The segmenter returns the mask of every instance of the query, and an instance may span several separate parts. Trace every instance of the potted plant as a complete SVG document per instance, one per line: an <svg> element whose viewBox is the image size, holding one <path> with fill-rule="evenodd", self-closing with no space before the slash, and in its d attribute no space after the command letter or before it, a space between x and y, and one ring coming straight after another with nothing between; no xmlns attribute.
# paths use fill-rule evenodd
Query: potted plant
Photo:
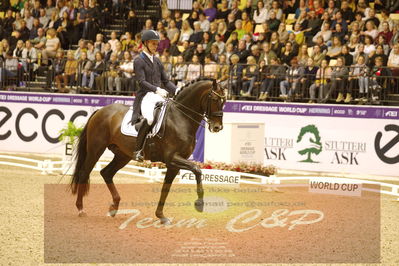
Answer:
<svg viewBox="0 0 399 266"><path fill-rule="evenodd" d="M67 122L67 126L60 130L59 134L60 132L59 140L64 142L65 144L65 151L63 155L62 172L64 174L72 174L73 169L74 169L72 157L75 146L77 139L80 135L83 130L83 127L79 127L75 125L72 121Z"/></svg>

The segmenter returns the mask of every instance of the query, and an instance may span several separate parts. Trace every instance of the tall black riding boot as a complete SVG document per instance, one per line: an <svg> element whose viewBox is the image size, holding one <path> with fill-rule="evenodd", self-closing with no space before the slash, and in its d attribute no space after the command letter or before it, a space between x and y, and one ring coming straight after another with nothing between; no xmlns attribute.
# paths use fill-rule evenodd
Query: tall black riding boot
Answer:
<svg viewBox="0 0 399 266"><path fill-rule="evenodd" d="M142 152L146 138L151 128L152 127L148 124L146 118L143 122L142 126L140 127L136 141L136 146L135 150L133 154L133 159L137 161L142 162L144 159Z"/></svg>

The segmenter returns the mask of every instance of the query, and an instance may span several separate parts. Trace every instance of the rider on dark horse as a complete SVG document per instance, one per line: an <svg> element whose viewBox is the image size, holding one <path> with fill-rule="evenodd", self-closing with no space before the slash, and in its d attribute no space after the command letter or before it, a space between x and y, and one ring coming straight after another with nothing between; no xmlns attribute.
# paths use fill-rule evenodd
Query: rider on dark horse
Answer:
<svg viewBox="0 0 399 266"><path fill-rule="evenodd" d="M168 95L173 96L176 90L176 86L170 81L168 79L162 63L155 55L160 39L159 34L153 30L147 30L142 33L142 42L144 46L144 50L140 54L134 61L134 70L139 87L133 107L134 107L134 111L132 120L132 124L136 123L141 113L144 119L138 133L135 150L133 154L133 159L137 161L143 161L143 156L142 152L146 137L150 130L154 119L153 113L156 103L165 101Z"/></svg>

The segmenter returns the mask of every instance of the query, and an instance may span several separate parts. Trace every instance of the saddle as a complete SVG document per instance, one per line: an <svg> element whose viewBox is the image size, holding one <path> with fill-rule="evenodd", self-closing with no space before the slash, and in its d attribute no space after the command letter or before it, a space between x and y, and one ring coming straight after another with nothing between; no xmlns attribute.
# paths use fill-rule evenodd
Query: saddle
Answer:
<svg viewBox="0 0 399 266"><path fill-rule="evenodd" d="M154 119L150 133L149 132L148 137L153 137L156 135L161 138L163 135L163 123L168 106L167 102L158 102L154 110ZM137 137L139 130L143 123L143 116L139 117L139 121L133 125L131 121L133 111L133 107L130 107L126 113L123 119L121 126L121 133L125 135L130 136Z"/></svg>
<svg viewBox="0 0 399 266"><path fill-rule="evenodd" d="M152 127L157 124L157 123L160 118L161 111L163 106L166 103L164 102L157 102L154 109L153 113L154 119L152 125ZM139 131L143 123L144 119L144 117L140 115L139 117L139 121L134 124L135 129L138 131Z"/></svg>

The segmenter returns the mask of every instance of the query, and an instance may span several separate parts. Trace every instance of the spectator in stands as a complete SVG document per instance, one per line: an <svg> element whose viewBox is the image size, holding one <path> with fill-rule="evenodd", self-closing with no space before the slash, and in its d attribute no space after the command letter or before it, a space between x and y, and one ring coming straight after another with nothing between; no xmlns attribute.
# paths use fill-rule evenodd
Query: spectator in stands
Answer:
<svg viewBox="0 0 399 266"><path fill-rule="evenodd" d="M200 13L199 16L199 21L201 30L205 32L209 30L210 26L210 24L209 19L208 21L204 13ZM194 26L195 28L195 24L194 22Z"/></svg>
<svg viewBox="0 0 399 266"><path fill-rule="evenodd" d="M22 64L24 68L25 72L32 73L37 70L38 67L37 62L38 58L38 54L36 49L32 44L30 40L27 40L25 43L25 47L22 52Z"/></svg>
<svg viewBox="0 0 399 266"><path fill-rule="evenodd" d="M251 20L250 20L247 12L243 12L241 17L242 21L242 29L247 33L252 33L254 28L254 27Z"/></svg>
<svg viewBox="0 0 399 266"><path fill-rule="evenodd" d="M30 35L30 31L26 26L26 22L23 20L21 20L20 27L20 29L18 30L21 34L21 39L24 41L28 40Z"/></svg>
<svg viewBox="0 0 399 266"><path fill-rule="evenodd" d="M227 61L227 57L223 54L219 56L218 69L217 81L221 86L223 88L227 88L229 76L229 67Z"/></svg>
<svg viewBox="0 0 399 266"><path fill-rule="evenodd" d="M341 8L342 18L346 21L347 25L353 20L354 14L352 9L349 5L348 0L343 0L341 3Z"/></svg>
<svg viewBox="0 0 399 266"><path fill-rule="evenodd" d="M324 10L320 2L320 0L314 0L313 3L313 8L312 6L311 10L315 11L316 15L321 16L324 12Z"/></svg>
<svg viewBox="0 0 399 266"><path fill-rule="evenodd" d="M277 57L276 53L272 50L269 48L271 48L270 43L264 42L262 45L262 51L260 55L258 63L259 62L264 61L266 65L272 64L271 63L271 59L276 58L278 58Z"/></svg>
<svg viewBox="0 0 399 266"><path fill-rule="evenodd" d="M173 20L172 19L169 23L169 25L167 31L167 36L170 41L171 45L177 45L177 44L179 40L179 35L180 31L179 30L176 26L176 22Z"/></svg>
<svg viewBox="0 0 399 266"><path fill-rule="evenodd" d="M321 26L321 21L319 17L317 16L316 15L314 11L310 11L308 14L308 24L306 28L304 30L305 40L308 45L312 45L312 38L317 34L318 30Z"/></svg>
<svg viewBox="0 0 399 266"><path fill-rule="evenodd" d="M286 24L284 23L280 23L278 31L275 33L278 35L278 39L277 39L279 43L285 43L288 39L289 33L286 29ZM273 35L272 33L271 37ZM272 43L272 40L271 41Z"/></svg>
<svg viewBox="0 0 399 266"><path fill-rule="evenodd" d="M389 55L388 60L387 66L391 68L392 74L394 76L399 76L399 43L396 43L391 51Z"/></svg>
<svg viewBox="0 0 399 266"><path fill-rule="evenodd" d="M56 87L58 91L59 92L63 93L66 92L70 92L65 89L65 84L61 85L61 83L64 74L66 61L64 59L64 54L62 50L58 50L56 54L56 56L52 64L54 75L54 79L56 83Z"/></svg>
<svg viewBox="0 0 399 266"><path fill-rule="evenodd" d="M331 75L331 81L332 79L331 85L323 102L328 100L332 94L332 92L333 92L337 91L338 93L336 100L337 103L341 102L345 99L344 96L344 92L346 91L347 87L346 85L349 72L347 67L345 67L344 57L338 57L336 64L333 68Z"/></svg>
<svg viewBox="0 0 399 266"><path fill-rule="evenodd" d="M332 40L332 46L328 48L326 55L326 57L328 60L333 59L337 59L341 54L342 48L342 44L339 38L337 37L333 37Z"/></svg>
<svg viewBox="0 0 399 266"><path fill-rule="evenodd" d="M58 14L57 12L53 12L51 17L48 23L47 28L47 29L51 29L51 28L55 29L58 28L59 21L58 18Z"/></svg>
<svg viewBox="0 0 399 266"><path fill-rule="evenodd" d="M82 53L85 52L87 57L87 41L83 40L85 39L80 39L78 44L78 48L75 50L74 54L74 58L77 60L79 60L81 56Z"/></svg>
<svg viewBox="0 0 399 266"><path fill-rule="evenodd" d="M201 22L197 21L194 24L194 32L190 35L189 39L190 45L198 44L202 42L203 34L203 32L201 28Z"/></svg>
<svg viewBox="0 0 399 266"><path fill-rule="evenodd" d="M356 64L352 65L349 72L349 79L348 77L349 85L349 90L346 98L344 102L349 103L352 99L352 93L355 89L359 88L359 98L355 100L358 101L365 101L368 91L369 84L368 79L369 69L365 63L366 62L364 56L359 56L357 61Z"/></svg>
<svg viewBox="0 0 399 266"><path fill-rule="evenodd" d="M0 68L0 84L6 84L4 83L5 81L7 86L8 84L9 78L16 78L13 83L14 86L17 86L19 84L20 78L19 80L18 65L19 63L17 58L13 57L13 52L14 51L10 50L5 54L5 59L4 68Z"/></svg>
<svg viewBox="0 0 399 266"><path fill-rule="evenodd" d="M227 0L223 0L221 1L221 5L220 7L217 11L216 18L216 20L218 23L223 22L227 20L227 17L230 12L230 9L228 7L228 2Z"/></svg>
<svg viewBox="0 0 399 266"><path fill-rule="evenodd" d="M308 58L310 57L308 52L308 48L306 44L302 44L299 50L299 51L297 59L298 59L298 63L299 65L304 67L308 65Z"/></svg>
<svg viewBox="0 0 399 266"><path fill-rule="evenodd" d="M323 26L322 25L322 30L317 33L313 38L313 42L316 43L316 41L319 36L323 37L324 42L328 42L330 39L332 35L332 31L330 30L330 26L329 22L325 22Z"/></svg>
<svg viewBox="0 0 399 266"><path fill-rule="evenodd" d="M52 0L47 0L47 3L45 9L47 17L50 17L48 18L52 17L53 13L57 12L56 11L56 8L54 7L53 2Z"/></svg>
<svg viewBox="0 0 399 266"><path fill-rule="evenodd" d="M11 35L12 31L13 31L13 27L15 20L14 16L13 18L13 14L12 10L7 10L5 17L2 22L4 33L4 37Z"/></svg>
<svg viewBox="0 0 399 266"><path fill-rule="evenodd" d="M210 78L217 79L218 69L217 70L217 65L213 60L212 56L209 54L205 56L204 69L204 73L203 75Z"/></svg>
<svg viewBox="0 0 399 266"><path fill-rule="evenodd" d="M270 18L271 12L273 11L277 19L281 21L283 14L283 12L279 5L279 2L275 0L275 1L272 2L272 4L271 8L268 13L267 20L271 19Z"/></svg>
<svg viewBox="0 0 399 266"><path fill-rule="evenodd" d="M67 60L65 64L65 70L61 78L61 83L62 81L64 82L65 92L68 92L71 87L75 84L76 80L76 73L78 65L78 61L74 58L74 54L73 51L68 51L67 56Z"/></svg>
<svg viewBox="0 0 399 266"><path fill-rule="evenodd" d="M99 34L96 35L96 41L94 43L94 47L99 51L103 53L105 52L105 44L103 40L104 40L104 39L103 35L99 33ZM106 61L105 57L104 60Z"/></svg>
<svg viewBox="0 0 399 266"><path fill-rule="evenodd" d="M309 58L308 56L306 66L304 69L304 71L303 75L300 80L300 91L299 93L301 97L305 97L305 93L310 86L315 83L316 76L318 69L317 65L316 67L313 60L310 56Z"/></svg>
<svg viewBox="0 0 399 266"><path fill-rule="evenodd" d="M193 55L192 59L192 63L189 64L187 70L187 74L186 79L189 81L194 80L200 77L201 73L201 67L200 63L199 58L197 55Z"/></svg>
<svg viewBox="0 0 399 266"><path fill-rule="evenodd" d="M53 29L49 29L47 32L48 37L46 41L45 47L42 51L43 64L46 65L48 65L48 59L51 58L55 58L57 50L60 48L60 41L58 37L56 35L56 31Z"/></svg>
<svg viewBox="0 0 399 266"><path fill-rule="evenodd" d="M139 23L138 18L137 18L134 10L130 10L128 14L128 17L126 21L126 30L134 35L140 32L141 28L138 27Z"/></svg>
<svg viewBox="0 0 399 266"><path fill-rule="evenodd" d="M268 14L269 14L267 22L268 28L272 31L277 31L281 22L276 16L276 15L275 11L271 10Z"/></svg>
<svg viewBox="0 0 399 266"><path fill-rule="evenodd" d="M38 19L39 19L39 21L43 28L47 28L49 21L50 21L48 15L47 17L45 9L40 9L40 15Z"/></svg>
<svg viewBox="0 0 399 266"><path fill-rule="evenodd" d="M18 40L15 48L13 51L13 57L17 58L19 60L22 56L22 52L24 48L24 41L22 40Z"/></svg>
<svg viewBox="0 0 399 266"><path fill-rule="evenodd" d="M375 9L373 9L371 8L368 13L368 15L366 15L366 19L365 22L366 26L369 21L372 21L376 29L377 28L378 28L380 24L380 20L376 17L376 14ZM366 27L365 31L367 29Z"/></svg>
<svg viewBox="0 0 399 266"><path fill-rule="evenodd" d="M368 65L370 68L374 67L375 63L375 59L380 56L383 61L383 66L387 66L388 62L388 57L385 53L384 50L384 46L380 44L379 43L376 47L376 50L374 54L369 58Z"/></svg>
<svg viewBox="0 0 399 266"><path fill-rule="evenodd" d="M230 95L231 100L235 100L241 90L242 86L242 80L243 66L242 64L238 64L240 59L238 55L234 54L230 57L231 64L230 71L230 90L231 88Z"/></svg>
<svg viewBox="0 0 399 266"><path fill-rule="evenodd" d="M339 11L337 7L336 9L335 2L334 0L329 0L328 2L328 6L325 10L325 12L327 12L329 14L330 18L334 18L337 12Z"/></svg>
<svg viewBox="0 0 399 266"><path fill-rule="evenodd" d="M197 55L198 59L201 64L204 64L205 56L206 54L202 44L198 44L197 46L196 44L196 48L194 52L194 55Z"/></svg>
<svg viewBox="0 0 399 266"><path fill-rule="evenodd" d="M309 12L310 10L308 6L306 5L306 1L304 0L300 0L299 3L299 5L295 11L295 19L298 19L302 12Z"/></svg>
<svg viewBox="0 0 399 266"><path fill-rule="evenodd" d="M268 15L268 10L265 8L264 3L263 1L258 1L257 3L257 7L254 12L253 17L253 19L257 25L259 25L266 22Z"/></svg>
<svg viewBox="0 0 399 266"><path fill-rule="evenodd" d="M361 32L361 35L365 36L369 36L373 39L371 40L375 40L378 34L378 32L374 23L372 20L370 20L366 22L365 26L366 30Z"/></svg>
<svg viewBox="0 0 399 266"><path fill-rule="evenodd" d="M177 87L182 87L186 78L188 66L185 62L184 64L184 59L183 55L179 55L177 58L177 64L176 62L174 69L173 67L174 74L173 72L174 81L177 82Z"/></svg>
<svg viewBox="0 0 399 266"><path fill-rule="evenodd" d="M114 51L113 49L113 53L116 54L116 55L120 61L124 59L124 51L122 49L122 45L119 41L116 43L116 47Z"/></svg>
<svg viewBox="0 0 399 266"><path fill-rule="evenodd" d="M368 54L367 54L364 52L365 46L363 43L360 43L358 46L356 51L355 52L354 57L354 61L356 62L358 61L358 57L360 56L364 56L366 63L367 65L369 60Z"/></svg>
<svg viewBox="0 0 399 266"><path fill-rule="evenodd" d="M260 60L259 66L260 68L260 78L262 81L260 88L260 94L258 100L265 100L269 97L271 90L279 84L281 77L280 75L283 74L284 70L283 68L279 66L279 63L278 58L274 57L270 59L270 64L266 64L265 60Z"/></svg>
<svg viewBox="0 0 399 266"><path fill-rule="evenodd" d="M252 91L259 74L258 68L256 64L257 61L256 61L255 57L251 56L250 55L247 59L247 66L243 69L242 82L242 90L240 90L240 95L244 97L248 97L251 96Z"/></svg>
<svg viewBox="0 0 399 266"><path fill-rule="evenodd" d="M368 53L370 58L375 52L375 47L372 37L368 35L366 35L364 41L364 51L367 55Z"/></svg>
<svg viewBox="0 0 399 266"><path fill-rule="evenodd" d="M280 98L284 99L285 100L297 93L300 85L300 81L303 76L304 72L304 68L300 66L299 67L298 61L299 60L295 57L291 59L290 63L290 67L287 69L286 74L286 79L280 82Z"/></svg>
<svg viewBox="0 0 399 266"><path fill-rule="evenodd" d="M105 66L101 52L97 52L95 56L95 61L92 66L88 73L84 73L83 75L82 82L82 86L87 89L92 90L93 90L95 82L95 78L100 75L102 74L105 69Z"/></svg>
<svg viewBox="0 0 399 266"><path fill-rule="evenodd" d="M213 6L213 2L211 1L209 1L207 5L207 8L203 10L203 11L205 15L208 20L208 21L212 22L216 17L217 13L217 9Z"/></svg>
<svg viewBox="0 0 399 266"><path fill-rule="evenodd" d="M72 40L72 35L71 27L73 27L72 23L69 19L68 17L68 13L65 11L57 22L58 27L57 30L57 35L59 38L61 43L61 47L64 49L68 49L70 42L71 38Z"/></svg>
<svg viewBox="0 0 399 266"><path fill-rule="evenodd" d="M24 21L26 22L26 26L30 31L33 25L33 21L34 19L31 15L31 13L29 9L28 9L24 11Z"/></svg>
<svg viewBox="0 0 399 266"><path fill-rule="evenodd" d="M316 91L318 91L318 100L321 101L324 99L324 95L328 89L329 85L330 87L330 82L332 70L328 65L328 61L324 59L321 63L321 67L318 70L316 74L316 79L314 83L310 86L309 90L310 98L309 103L314 103L316 99Z"/></svg>
<svg viewBox="0 0 399 266"><path fill-rule="evenodd" d="M235 29L236 30L232 31L237 33L237 36L238 40L241 40L246 32L242 27L243 23L242 25L242 21L243 20L239 19L235 21Z"/></svg>
<svg viewBox="0 0 399 266"><path fill-rule="evenodd" d="M130 32L126 32L124 36L121 41L122 46L122 50L125 51L129 50L130 49L135 45L136 45L135 41L133 40L132 35Z"/></svg>
<svg viewBox="0 0 399 266"><path fill-rule="evenodd" d="M377 57L375 61L375 65L372 70L371 73L370 85L371 89L371 97L372 101L377 101L379 98L380 93L382 92L383 88L386 88L387 79L389 75L387 68L386 68L381 64L383 63L382 58L378 57Z"/></svg>
<svg viewBox="0 0 399 266"><path fill-rule="evenodd" d="M287 65L289 65L291 61L296 55L293 50L292 47L292 43L290 42L288 42L284 45L286 46L282 49L283 51L280 57L281 59L281 63Z"/></svg>
<svg viewBox="0 0 399 266"><path fill-rule="evenodd" d="M344 59L345 62L345 66L349 66L348 67L352 65L354 61L353 62L353 57L350 53L350 50L348 46L347 45L343 45L341 51L341 55Z"/></svg>
<svg viewBox="0 0 399 266"><path fill-rule="evenodd" d="M30 31L29 40L31 40L37 37L38 35L38 29L43 27L42 23L41 25L39 19L35 18L33 22L33 25L31 30Z"/></svg>
<svg viewBox="0 0 399 266"><path fill-rule="evenodd" d="M95 48L95 47L92 41L87 41L87 58L91 61L95 61L96 53L100 51L99 50Z"/></svg>
<svg viewBox="0 0 399 266"><path fill-rule="evenodd" d="M390 43L391 39L392 39L393 35L392 31L390 30L389 23L386 21L385 21L381 23L382 27L382 31L379 32L377 38L380 36L383 36L385 39L386 43Z"/></svg>
<svg viewBox="0 0 399 266"><path fill-rule="evenodd" d="M179 42L181 44L185 41L189 41L190 39L190 37L193 33L193 31L188 21L186 19L182 24L182 28L180 33Z"/></svg>
<svg viewBox="0 0 399 266"><path fill-rule="evenodd" d="M116 88L121 87L126 89L126 91L132 91L133 85L133 79L132 79L134 71L133 65L133 61L130 52L126 51L123 54L123 59L120 63L119 67L120 71L120 75L115 78Z"/></svg>
<svg viewBox="0 0 399 266"><path fill-rule="evenodd" d="M234 0L231 3L231 12L228 14L232 14L234 17L234 19L238 19L241 18L241 14L242 12L238 7L238 1Z"/></svg>
<svg viewBox="0 0 399 266"><path fill-rule="evenodd" d="M247 49L245 40L240 40L238 44L238 49L236 53L239 57L239 61L241 64L245 64L248 56L250 55L250 53Z"/></svg>
<svg viewBox="0 0 399 266"><path fill-rule="evenodd" d="M116 49L116 44L120 41L117 39L117 35L115 31L112 31L110 35L111 39L107 41L109 42L107 43L110 43L111 47L111 48L114 52Z"/></svg>
<svg viewBox="0 0 399 266"><path fill-rule="evenodd" d="M107 72L105 76L108 86L108 90L111 94L114 90L114 88L116 88L116 92L119 93L121 92L121 82L120 78L116 83L116 78L120 77L119 62L119 61L116 55L112 54L109 61L104 61L106 62L106 66ZM102 84L103 80L98 80L98 83L101 88L101 90L104 90L104 85L106 84Z"/></svg>
<svg viewBox="0 0 399 266"><path fill-rule="evenodd" d="M92 67L92 63L91 61L87 59L87 55L86 51L82 51L78 63L78 72L80 84L84 92L88 90L87 84L87 80L90 74L90 71Z"/></svg>
<svg viewBox="0 0 399 266"><path fill-rule="evenodd" d="M47 39L45 35L45 32L43 28L39 28L37 31L37 37L34 38L31 42L34 46L35 48L40 50L44 48L46 43Z"/></svg>
<svg viewBox="0 0 399 266"><path fill-rule="evenodd" d="M325 53L322 52L321 49L319 45L315 45L314 47L313 45L313 51L312 58L315 66L320 67L322 62L325 58Z"/></svg>

